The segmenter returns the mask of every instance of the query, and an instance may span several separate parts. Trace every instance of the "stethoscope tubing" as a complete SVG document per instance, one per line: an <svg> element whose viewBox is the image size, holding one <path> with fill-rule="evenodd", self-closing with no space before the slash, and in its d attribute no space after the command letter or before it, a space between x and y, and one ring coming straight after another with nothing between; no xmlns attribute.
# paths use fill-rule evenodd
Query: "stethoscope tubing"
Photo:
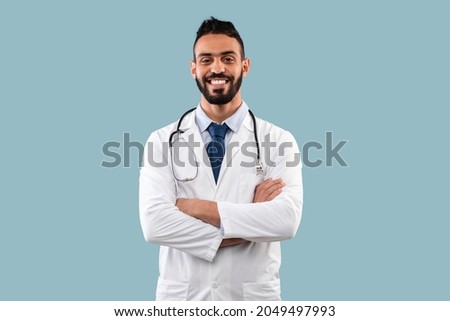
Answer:
<svg viewBox="0 0 450 321"><path fill-rule="evenodd" d="M190 109L183 114L180 118L178 122L176 130L171 133L169 137L169 147L172 148L173 146L173 136L176 134L180 134L184 133L184 131L180 129L182 122L187 115L195 110L198 107L193 107L195 108ZM253 123L254 137L256 145L257 150L257 154L258 164L260 161L260 152L259 141L257 131L256 119L252 111L249 109L248 111L252 119Z"/></svg>
<svg viewBox="0 0 450 321"><path fill-rule="evenodd" d="M249 109L248 111L252 119L253 123L254 138L255 140L257 151L257 163L256 168L257 174L262 174L263 170L262 164L260 158L260 149L258 136L257 132L257 128L256 119L252 111ZM186 131L180 129L182 122L187 115L195 110L198 107L194 107L194 108L187 110L180 118L177 124L177 126L176 130L171 133L169 137L169 146L170 150L172 150L173 144L173 139L174 135L178 134L182 134ZM174 175L178 182L179 181L188 181L196 178L198 173L199 172L197 172L194 178L190 179L181 180L179 179Z"/></svg>

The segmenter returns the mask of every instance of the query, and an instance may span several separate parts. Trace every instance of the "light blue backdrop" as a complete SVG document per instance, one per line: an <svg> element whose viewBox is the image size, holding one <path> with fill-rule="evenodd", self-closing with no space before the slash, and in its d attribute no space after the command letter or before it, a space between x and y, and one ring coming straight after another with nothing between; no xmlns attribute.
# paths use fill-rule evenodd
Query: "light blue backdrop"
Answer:
<svg viewBox="0 0 450 321"><path fill-rule="evenodd" d="M202 21L211 15L233 21L241 33L253 63L251 72L244 82L244 98L257 115L291 131L302 145L312 140L325 144L325 133L332 130L334 142L349 140L340 153L350 167L324 166L304 169L305 200L303 221L295 239L283 243L282 289L285 300L450 300L449 161L448 131L450 100L449 2L445 1L287 1L256 2L230 1L54 1L1 1L0 6L0 103L1 109L0 300L153 300L157 276L158 246L145 244L138 221L138 159L136 149L132 149L131 167L103 168L100 162L112 160L101 153L103 143L110 141L123 142L123 133L129 133L132 140L144 143L150 132L175 120L186 109L196 105L200 96L187 67L195 32ZM324 157L322 150L310 154L312 159Z"/></svg>

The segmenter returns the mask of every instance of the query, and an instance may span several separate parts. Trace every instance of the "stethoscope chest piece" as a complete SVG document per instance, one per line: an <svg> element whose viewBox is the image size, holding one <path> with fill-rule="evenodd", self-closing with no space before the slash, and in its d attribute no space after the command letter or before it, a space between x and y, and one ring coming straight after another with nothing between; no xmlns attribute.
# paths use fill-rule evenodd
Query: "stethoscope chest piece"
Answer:
<svg viewBox="0 0 450 321"><path fill-rule="evenodd" d="M257 162L259 163L255 166L256 170L256 175L263 175L264 172L262 162Z"/></svg>

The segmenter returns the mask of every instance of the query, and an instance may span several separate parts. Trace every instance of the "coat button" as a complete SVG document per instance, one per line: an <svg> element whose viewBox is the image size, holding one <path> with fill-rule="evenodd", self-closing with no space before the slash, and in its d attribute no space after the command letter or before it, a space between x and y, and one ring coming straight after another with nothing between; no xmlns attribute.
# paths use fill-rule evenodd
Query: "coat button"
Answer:
<svg viewBox="0 0 450 321"><path fill-rule="evenodd" d="M212 284L212 288L218 288L219 285L218 282L213 282Z"/></svg>

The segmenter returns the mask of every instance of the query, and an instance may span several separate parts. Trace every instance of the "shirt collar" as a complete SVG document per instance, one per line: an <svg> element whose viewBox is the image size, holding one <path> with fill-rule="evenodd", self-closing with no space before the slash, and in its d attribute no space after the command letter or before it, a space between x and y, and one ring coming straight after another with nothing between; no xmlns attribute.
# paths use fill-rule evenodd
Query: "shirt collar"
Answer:
<svg viewBox="0 0 450 321"><path fill-rule="evenodd" d="M229 128L235 133L239 130L248 112L248 106L243 100L241 106L237 109L235 113L225 120L223 123L226 123ZM208 127L212 121L206 114L201 107L200 103L196 108L195 115L195 120L198 127L201 133L207 130Z"/></svg>

